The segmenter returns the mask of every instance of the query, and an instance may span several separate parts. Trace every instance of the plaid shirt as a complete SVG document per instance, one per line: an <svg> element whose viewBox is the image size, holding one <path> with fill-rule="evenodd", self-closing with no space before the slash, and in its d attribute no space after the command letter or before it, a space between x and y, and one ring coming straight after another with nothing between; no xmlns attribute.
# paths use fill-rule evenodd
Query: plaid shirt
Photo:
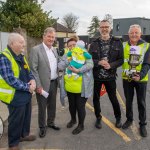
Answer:
<svg viewBox="0 0 150 150"><path fill-rule="evenodd" d="M11 63L4 55L1 55L0 58L0 76L11 86L17 90L25 91L29 91L29 84L27 83L22 82L19 78L14 77L14 74L12 70ZM30 80L33 79L34 79L34 77L31 72L30 70L29 75Z"/></svg>

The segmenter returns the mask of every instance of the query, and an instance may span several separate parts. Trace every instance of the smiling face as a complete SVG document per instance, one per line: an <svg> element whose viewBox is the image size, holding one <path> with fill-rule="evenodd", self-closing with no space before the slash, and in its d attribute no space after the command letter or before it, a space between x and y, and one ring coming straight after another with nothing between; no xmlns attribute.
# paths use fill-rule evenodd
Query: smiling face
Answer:
<svg viewBox="0 0 150 150"><path fill-rule="evenodd" d="M43 35L43 41L45 45L49 48L51 48L54 43L56 35L56 33L52 31L53 32L48 32Z"/></svg>
<svg viewBox="0 0 150 150"><path fill-rule="evenodd" d="M129 38L131 45L136 45L139 40L140 40L141 34L141 30L140 26L136 25L132 25L134 26L131 26L128 33L129 37Z"/></svg>
<svg viewBox="0 0 150 150"><path fill-rule="evenodd" d="M76 46L76 41L70 41L69 43L68 41L68 46L69 50L70 50Z"/></svg>
<svg viewBox="0 0 150 150"><path fill-rule="evenodd" d="M109 36L111 29L110 23L107 21L103 21L100 23L99 30L102 38L109 37Z"/></svg>

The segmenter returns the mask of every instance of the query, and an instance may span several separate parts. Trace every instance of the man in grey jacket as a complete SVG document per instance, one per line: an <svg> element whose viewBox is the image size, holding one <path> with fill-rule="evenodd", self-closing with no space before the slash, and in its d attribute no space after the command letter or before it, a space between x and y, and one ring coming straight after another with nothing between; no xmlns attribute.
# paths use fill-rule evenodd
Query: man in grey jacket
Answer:
<svg viewBox="0 0 150 150"><path fill-rule="evenodd" d="M56 126L54 122L55 118L56 110L56 102L57 86L57 82L58 74L57 67L58 57L56 49L52 46L55 40L56 35L55 30L54 28L50 27L46 29L45 30L43 36L43 42L32 49L30 53L30 63L31 69L35 77L36 82L37 86L36 90L36 94L38 105L38 121L40 130L39 135L40 137L44 137L46 134L46 125L51 128L55 130L60 130L60 128ZM46 120L46 107L47 109L47 123Z"/></svg>

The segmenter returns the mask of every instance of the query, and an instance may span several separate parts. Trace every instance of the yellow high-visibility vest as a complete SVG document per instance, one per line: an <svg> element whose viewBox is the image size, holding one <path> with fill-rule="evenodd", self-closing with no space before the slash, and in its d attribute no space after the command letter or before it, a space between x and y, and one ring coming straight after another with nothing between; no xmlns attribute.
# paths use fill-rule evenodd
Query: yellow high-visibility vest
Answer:
<svg viewBox="0 0 150 150"><path fill-rule="evenodd" d="M11 86L3 79L1 75L0 76L0 100L4 102L5 103L10 104L14 97L16 89ZM11 63L13 74L14 72L14 77L19 78L20 70L20 69L16 61L9 50L9 49L6 48L2 53L5 57L6 56ZM29 66L24 56L25 66L26 66L28 70L30 70Z"/></svg>
<svg viewBox="0 0 150 150"><path fill-rule="evenodd" d="M126 72L128 72L130 67L128 63L129 59L130 49L130 44L129 46L128 42L123 42L124 52L124 62L122 66L122 78L124 79L128 79L128 75L127 77ZM148 50L149 44L150 43L146 43L146 42L137 46L141 47L140 48L140 55L141 55L140 59L140 63L136 68L137 71L140 72L142 67L142 65L146 51ZM148 72L145 77L141 80L140 81L140 82L147 81L148 81Z"/></svg>

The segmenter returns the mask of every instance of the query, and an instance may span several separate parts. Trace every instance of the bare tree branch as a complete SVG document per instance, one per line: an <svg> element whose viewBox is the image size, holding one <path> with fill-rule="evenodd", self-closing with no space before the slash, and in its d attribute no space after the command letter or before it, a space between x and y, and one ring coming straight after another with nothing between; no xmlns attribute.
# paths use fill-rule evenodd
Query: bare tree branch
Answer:
<svg viewBox="0 0 150 150"><path fill-rule="evenodd" d="M78 18L79 20L79 17L74 15L75 14L69 13L65 15L62 20L62 24L66 27L70 29L75 32L77 30L79 23Z"/></svg>

